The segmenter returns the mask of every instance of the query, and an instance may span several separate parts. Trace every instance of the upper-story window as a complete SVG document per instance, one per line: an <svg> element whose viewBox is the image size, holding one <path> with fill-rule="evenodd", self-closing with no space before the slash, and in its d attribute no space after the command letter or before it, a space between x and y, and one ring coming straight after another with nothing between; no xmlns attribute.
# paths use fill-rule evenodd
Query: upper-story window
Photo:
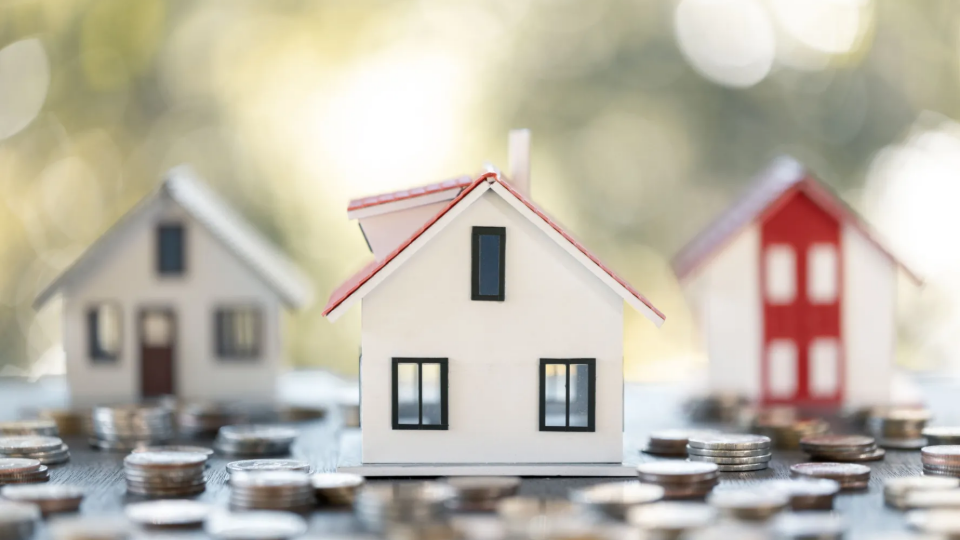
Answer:
<svg viewBox="0 0 960 540"><path fill-rule="evenodd" d="M792 246L784 244L774 244L767 247L765 255L765 290L767 302L771 304L780 305L793 303L796 296L796 256Z"/></svg>
<svg viewBox="0 0 960 540"><path fill-rule="evenodd" d="M830 244L814 244L808 249L807 260L807 295L810 302L814 304L829 304L836 301L838 294L838 260L835 246Z"/></svg>
<svg viewBox="0 0 960 540"><path fill-rule="evenodd" d="M504 227L485 227L475 226L472 231L472 275L471 294L472 300L504 301L505 251L506 233Z"/></svg>
<svg viewBox="0 0 960 540"><path fill-rule="evenodd" d="M157 230L157 270L160 275L182 275L185 270L185 231L182 224L161 224Z"/></svg>

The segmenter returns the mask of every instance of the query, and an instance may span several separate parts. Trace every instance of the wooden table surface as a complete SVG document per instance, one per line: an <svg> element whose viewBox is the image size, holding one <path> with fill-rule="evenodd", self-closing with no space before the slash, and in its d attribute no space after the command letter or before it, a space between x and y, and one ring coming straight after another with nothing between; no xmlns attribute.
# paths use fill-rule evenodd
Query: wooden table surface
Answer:
<svg viewBox="0 0 960 540"><path fill-rule="evenodd" d="M88 491L80 512L86 516L120 516L125 503L140 499L125 495L122 467L123 454L92 450L83 438L69 437L64 439L71 448L71 462L51 469L51 482L82 485ZM883 479L891 477L917 475L922 471L918 451L888 451L885 461L869 463L872 473L869 489L864 492L839 495L835 505L850 525L849 538L872 538L871 533L906 529L903 513L884 506L882 498ZM626 390L626 423L625 446L631 450L628 461L643 461L653 459L636 451L645 441L651 430L689 425L680 412L682 392L675 386L629 385ZM310 462L317 471L333 471L336 467L342 426L339 413L333 408L327 418L321 421L299 424L303 431L293 448L293 457ZM62 405L66 399L62 381L50 380L37 383L0 379L0 419L11 419L21 416L32 408ZM936 424L945 425L960 421L960 409L954 396L960 385L950 379L929 379L922 384L927 403L936 415ZM805 460L802 453L776 451L769 470L746 473L724 473L719 488L751 484L763 479L789 477L789 465ZM337 392L332 378L326 374L308 372L289 377L281 383L284 396L300 396L292 401L304 404L303 396L331 396ZM563 497L572 488L611 480L582 478L527 479L522 482L521 495ZM229 497L225 467L229 460L216 455L212 460L206 492L196 499L225 507ZM357 529L349 511L316 511L311 517L310 533L346 533ZM163 532L163 538L207 538L201 531ZM38 540L49 538L45 529L41 528Z"/></svg>

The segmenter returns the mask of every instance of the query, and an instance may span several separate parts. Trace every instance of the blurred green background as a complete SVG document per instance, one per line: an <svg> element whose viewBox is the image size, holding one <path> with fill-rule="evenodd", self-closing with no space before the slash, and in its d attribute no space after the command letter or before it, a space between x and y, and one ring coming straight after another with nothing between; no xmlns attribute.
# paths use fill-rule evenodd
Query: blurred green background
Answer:
<svg viewBox="0 0 960 540"><path fill-rule="evenodd" d="M671 378L685 374L705 361L692 319L669 267L669 258L720 211L777 153L793 153L858 209L928 282L923 289L901 285L901 364L914 368L949 368L960 343L960 250L954 236L960 228L960 129L952 118L960 115L960 3L953 0L388 0L0 0L0 374L37 376L62 370L58 307L32 310L33 296L154 185L167 168L188 162L233 205L294 257L313 278L319 298L311 310L290 316L287 346L291 363L355 374L359 337L359 309L332 325L319 315L329 291L370 258L357 226L345 218L348 199L479 172L485 160L506 167L506 133L515 126L533 130L533 197L669 315L659 332L633 312L627 316L626 372L629 379Z"/></svg>

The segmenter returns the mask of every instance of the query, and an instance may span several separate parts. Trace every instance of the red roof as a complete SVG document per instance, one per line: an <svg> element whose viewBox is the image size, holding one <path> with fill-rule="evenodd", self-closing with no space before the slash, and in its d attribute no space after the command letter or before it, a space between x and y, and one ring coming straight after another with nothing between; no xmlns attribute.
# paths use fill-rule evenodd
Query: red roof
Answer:
<svg viewBox="0 0 960 540"><path fill-rule="evenodd" d="M674 257L673 268L679 278L683 279L705 263L716 253L736 237L747 225L764 219L778 209L793 194L800 190L825 211L839 221L854 226L889 259L902 268L914 280L919 283L920 279L882 244L870 227L829 188L810 175L800 163L789 157L780 157L763 172L743 197L706 228Z"/></svg>
<svg viewBox="0 0 960 540"><path fill-rule="evenodd" d="M495 182L501 185L577 249L631 294L657 315L663 321L666 316L660 311L645 297L605 265L537 206L507 183L498 178L497 173L484 173L475 180L441 211L380 262L373 261L334 290L323 312L324 317L335 309L386 266L465 197L484 181Z"/></svg>
<svg viewBox="0 0 960 540"><path fill-rule="evenodd" d="M451 179L441 182L413 188L351 200L348 205L348 212L377 205L409 199L455 188L462 188L470 185L473 180L468 176L462 176L457 178Z"/></svg>

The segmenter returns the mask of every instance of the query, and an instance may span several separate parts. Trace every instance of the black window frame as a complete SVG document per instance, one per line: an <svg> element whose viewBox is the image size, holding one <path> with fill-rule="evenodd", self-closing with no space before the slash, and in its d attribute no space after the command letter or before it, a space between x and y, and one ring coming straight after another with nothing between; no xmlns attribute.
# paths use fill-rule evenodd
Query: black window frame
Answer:
<svg viewBox="0 0 960 540"><path fill-rule="evenodd" d="M506 227L473 226L472 230L471 283L471 299L475 301L505 301L505 261ZM497 295L480 295L480 237L485 235L500 236L499 269L499 289Z"/></svg>
<svg viewBox="0 0 960 540"><path fill-rule="evenodd" d="M214 350L219 361L245 361L258 360L261 356L263 348L264 330L264 322L263 309L258 305L239 304L235 305L225 305L217 306L214 311ZM252 313L253 319L253 345L249 348L234 348L235 343L224 341L228 315L233 315L240 311L248 311Z"/></svg>
<svg viewBox="0 0 960 540"><path fill-rule="evenodd" d="M596 394L596 358L556 359L540 358L539 377L540 386L539 399L539 431L574 432L595 432ZM546 369L547 365L566 365L566 426L546 426ZM570 418L570 365L587 365L589 370L588 383L588 419L587 426L569 426Z"/></svg>
<svg viewBox="0 0 960 540"><path fill-rule="evenodd" d="M123 346L123 313L121 305L116 302L101 302L88 306L85 319L88 359L94 364L115 364L119 361ZM99 342L100 318L100 311L103 306L110 306L117 310L117 350L112 354L101 347Z"/></svg>
<svg viewBox="0 0 960 540"><path fill-rule="evenodd" d="M393 357L392 362L392 429L397 430L448 430L448 358L415 358ZM418 364L418 376L419 424L399 424L398 368L400 364ZM422 424L423 416L423 368L423 364L440 364L440 401L441 423L426 425Z"/></svg>
<svg viewBox="0 0 960 540"><path fill-rule="evenodd" d="M185 275L187 267L187 237L186 228L183 223L171 223L160 223L156 229L156 271L159 276L164 277L175 277ZM175 230L179 232L180 263L178 267L167 267L164 263L168 261L164 256L164 243L165 233Z"/></svg>

